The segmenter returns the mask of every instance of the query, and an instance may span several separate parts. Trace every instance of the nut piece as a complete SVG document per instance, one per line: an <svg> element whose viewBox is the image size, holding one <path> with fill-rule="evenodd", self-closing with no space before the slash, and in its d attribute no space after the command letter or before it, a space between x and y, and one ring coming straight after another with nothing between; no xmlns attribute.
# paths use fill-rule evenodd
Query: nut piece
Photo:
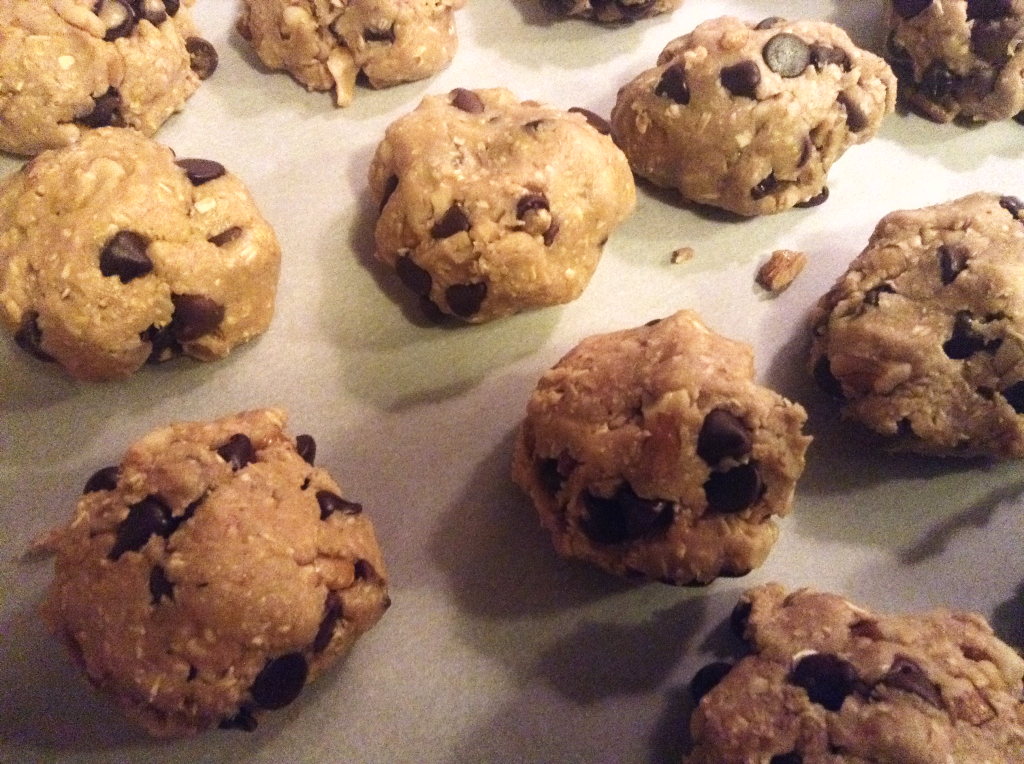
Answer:
<svg viewBox="0 0 1024 764"><path fill-rule="evenodd" d="M770 257L760 268L756 277L757 283L765 289L774 293L780 292L790 285L806 265L807 257L805 253L791 250L780 249L773 251Z"/></svg>
<svg viewBox="0 0 1024 764"><path fill-rule="evenodd" d="M694 257L695 253L694 249L688 246L684 246L678 248L672 252L671 261L673 264L677 264L689 261Z"/></svg>

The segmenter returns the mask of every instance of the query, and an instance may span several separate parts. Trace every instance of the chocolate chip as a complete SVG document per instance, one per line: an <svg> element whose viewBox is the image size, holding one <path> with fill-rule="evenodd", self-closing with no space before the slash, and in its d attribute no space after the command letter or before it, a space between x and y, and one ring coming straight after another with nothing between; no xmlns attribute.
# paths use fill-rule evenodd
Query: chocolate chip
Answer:
<svg viewBox="0 0 1024 764"><path fill-rule="evenodd" d="M969 251L964 245L941 245L936 252L940 270L940 278L943 285L950 285L961 272L967 268L969 256Z"/></svg>
<svg viewBox="0 0 1024 764"><path fill-rule="evenodd" d="M666 97L679 105L687 105L690 100L690 91L686 76L685 65L681 62L675 62L664 71L654 91L655 96Z"/></svg>
<svg viewBox="0 0 1024 764"><path fill-rule="evenodd" d="M325 520L337 511L342 514L353 515L359 514L362 510L362 505L358 503L349 501L334 493L326 490L320 490L316 492L316 497L320 510L320 519Z"/></svg>
<svg viewBox="0 0 1024 764"><path fill-rule="evenodd" d="M326 597L324 609L324 614L322 618L312 645L313 654L319 654L327 648L333 637L335 629L343 614L343 603L336 591L329 591Z"/></svg>
<svg viewBox="0 0 1024 764"><path fill-rule="evenodd" d="M811 59L811 48L806 42L796 35L786 32L773 35L762 48L762 57L770 70L785 78L793 78L801 75L810 63Z"/></svg>
<svg viewBox="0 0 1024 764"><path fill-rule="evenodd" d="M760 69L754 61L746 60L722 69L720 73L721 84L731 93L736 96L756 99L756 90L761 80Z"/></svg>
<svg viewBox="0 0 1024 764"><path fill-rule="evenodd" d="M752 609L752 604L750 600L740 599L731 611L729 621L730 629L735 636L740 639L745 639L745 635L746 629Z"/></svg>
<svg viewBox="0 0 1024 764"><path fill-rule="evenodd" d="M705 417L697 439L697 455L709 465L713 466L726 457L738 459L750 453L752 446L752 441L748 428L742 420L725 409L718 408L709 412Z"/></svg>
<svg viewBox="0 0 1024 764"><path fill-rule="evenodd" d="M1017 414L1024 414L1024 381L1019 381L1002 390L1001 393Z"/></svg>
<svg viewBox="0 0 1024 764"><path fill-rule="evenodd" d="M884 282L867 290L864 295L863 304L876 308L879 304L881 294L892 294L897 293L895 289L889 282Z"/></svg>
<svg viewBox="0 0 1024 764"><path fill-rule="evenodd" d="M897 14L904 19L911 19L931 5L932 0L893 0L893 7Z"/></svg>
<svg viewBox="0 0 1024 764"><path fill-rule="evenodd" d="M611 127L607 120L592 111L579 107L570 107L567 112L581 114L593 128L603 135L610 135L611 131Z"/></svg>
<svg viewBox="0 0 1024 764"><path fill-rule="evenodd" d="M161 0L137 0L137 5L142 18L155 26L158 26L168 19L168 15L165 6Z"/></svg>
<svg viewBox="0 0 1024 764"><path fill-rule="evenodd" d="M801 658L792 669L789 678L790 682L805 689L811 701L824 707L830 711L836 712L841 708L846 697L854 692L857 684L857 673L852 664L836 655L827 653L814 653Z"/></svg>
<svg viewBox="0 0 1024 764"><path fill-rule="evenodd" d="M83 494L116 489L119 475L119 468L116 466L109 466L97 470L87 481L83 490Z"/></svg>
<svg viewBox="0 0 1024 764"><path fill-rule="evenodd" d="M751 190L751 196L754 201L759 200L768 196L779 188L779 184L772 171L756 185Z"/></svg>
<svg viewBox="0 0 1024 764"><path fill-rule="evenodd" d="M999 202L1000 206L1011 214L1015 219L1024 221L1024 202L1019 197L1006 195L1000 198Z"/></svg>
<svg viewBox="0 0 1024 764"><path fill-rule="evenodd" d="M794 206L798 208L812 208L820 205L829 199L829 188L826 186L816 195L795 204Z"/></svg>
<svg viewBox="0 0 1024 764"><path fill-rule="evenodd" d="M102 275L106 277L117 276L122 283L127 283L152 271L154 265L146 253L149 242L148 238L133 231L123 230L116 233L104 246L99 255L99 265Z"/></svg>
<svg viewBox="0 0 1024 764"><path fill-rule="evenodd" d="M117 89L111 86L105 93L95 98L93 108L88 114L78 118L76 122L87 127L96 128L111 126L124 126L124 121L121 113L122 105L122 99Z"/></svg>
<svg viewBox="0 0 1024 764"><path fill-rule="evenodd" d="M624 482L612 498L603 498L587 492L583 494L583 500L588 514L580 520L581 529L594 543L615 544L661 533L668 528L675 516L675 506L670 502L660 499L646 499L638 496L629 484Z"/></svg>
<svg viewBox="0 0 1024 764"><path fill-rule="evenodd" d="M732 668L732 664L724 661L717 661L708 664L703 667L694 675L689 684L690 693L694 703L699 703L703 697L713 690L729 672Z"/></svg>
<svg viewBox="0 0 1024 764"><path fill-rule="evenodd" d="M832 398L838 400L844 400L845 398L841 382L832 374L830 367L830 362L827 355L822 355L815 363L813 367L813 376L820 389Z"/></svg>
<svg viewBox="0 0 1024 764"><path fill-rule="evenodd" d="M931 101L939 101L946 97L952 92L955 82L955 76L943 62L935 61L923 73L919 88L922 94Z"/></svg>
<svg viewBox="0 0 1024 764"><path fill-rule="evenodd" d="M196 666L190 664L188 673L187 677L187 681L193 681L197 678L198 674L198 670Z"/></svg>
<svg viewBox="0 0 1024 764"><path fill-rule="evenodd" d="M201 37L191 36L186 39L186 49L190 58L190 67L201 80L206 80L215 72L219 61L217 51L211 43Z"/></svg>
<svg viewBox="0 0 1024 764"><path fill-rule="evenodd" d="M861 107L847 92L843 91L838 94L836 102L843 106L846 112L846 120L848 128L854 133L858 133L864 129L869 125L870 121L868 116Z"/></svg>
<svg viewBox="0 0 1024 764"><path fill-rule="evenodd" d="M378 575L375 569L371 563L364 559L358 559L354 564L354 576L356 580L366 580L373 581L378 579Z"/></svg>
<svg viewBox="0 0 1024 764"><path fill-rule="evenodd" d="M42 331L38 324L39 314L35 311L26 311L23 315L20 325L13 337L16 344L23 350L29 353L38 359L47 362L54 362L54 358L42 349Z"/></svg>
<svg viewBox="0 0 1024 764"><path fill-rule="evenodd" d="M795 750L786 753L773 755L768 764L803 764L804 760L802 754Z"/></svg>
<svg viewBox="0 0 1024 764"><path fill-rule="evenodd" d="M458 233L470 230L471 222L459 203L455 201L440 219L435 222L431 229L431 236L435 239L444 239L452 236Z"/></svg>
<svg viewBox="0 0 1024 764"><path fill-rule="evenodd" d="M712 472L704 485L704 489L709 511L724 513L738 512L746 509L758 501L763 493L764 487L754 461L723 471Z"/></svg>
<svg viewBox="0 0 1024 764"><path fill-rule="evenodd" d="M137 21L135 10L127 0L99 0L95 8L94 12L104 24L106 28L104 40L109 42L130 35L134 29Z"/></svg>
<svg viewBox="0 0 1024 764"><path fill-rule="evenodd" d="M614 5L618 7L623 17L623 21L635 21L647 16L650 10L654 7L656 0L641 0L637 2L633 0L615 0Z"/></svg>
<svg viewBox="0 0 1024 764"><path fill-rule="evenodd" d="M914 80L914 62L910 53L897 42L895 36L895 31L889 35L886 45L886 58L899 81L912 84Z"/></svg>
<svg viewBox="0 0 1024 764"><path fill-rule="evenodd" d="M180 6L180 0L163 0L164 5L169 16L174 17L177 13Z"/></svg>
<svg viewBox="0 0 1024 764"><path fill-rule="evenodd" d="M419 266L407 255L402 255L397 258L395 265L396 273L404 285L414 293L421 296L429 296L432 286L432 278L429 272Z"/></svg>
<svg viewBox="0 0 1024 764"><path fill-rule="evenodd" d="M516 211L518 219L523 220L528 213L543 210L549 210L549 203L546 196L542 193L538 193L530 192L521 197L517 204Z"/></svg>
<svg viewBox="0 0 1024 764"><path fill-rule="evenodd" d="M761 31L770 29L781 24L785 23L785 19L777 16L771 16L762 20L755 25L753 29Z"/></svg>
<svg viewBox="0 0 1024 764"><path fill-rule="evenodd" d="M116 561L126 552L140 550L153 534L166 538L175 528L170 508L156 495L149 495L141 501L130 506L128 515L118 526L114 544L109 554L110 559Z"/></svg>
<svg viewBox="0 0 1024 764"><path fill-rule="evenodd" d="M221 720L217 728L225 730L235 729L247 732L252 732L256 730L258 726L258 721L252 709L247 707L242 707L234 716Z"/></svg>
<svg viewBox="0 0 1024 764"><path fill-rule="evenodd" d="M987 341L974 327L974 317L969 311L961 310L955 316L950 339L943 343L943 350L948 357L955 360L961 360L983 350L995 350L998 346L999 340Z"/></svg>
<svg viewBox="0 0 1024 764"><path fill-rule="evenodd" d="M1012 119L1019 124L1024 125L1024 110L1020 111Z"/></svg>
<svg viewBox="0 0 1024 764"><path fill-rule="evenodd" d="M151 344L151 350L146 363L153 364L162 362L179 355L182 351L181 346L174 337L171 330L172 323L168 324L162 327L152 325L140 334L140 339Z"/></svg>
<svg viewBox="0 0 1024 764"><path fill-rule="evenodd" d="M449 307L454 314L463 318L469 318L477 313L486 297L488 289L486 281L468 284L457 284L449 286L445 291L445 298Z"/></svg>
<svg viewBox="0 0 1024 764"><path fill-rule="evenodd" d="M149 578L149 590L151 594L151 603L157 606L164 597L170 600L174 600L174 590L173 583L167 578L166 573L163 567L159 565L155 565L152 569Z"/></svg>
<svg viewBox="0 0 1024 764"><path fill-rule="evenodd" d="M389 44L394 43L396 38L394 27L394 22L385 28L375 28L369 27L363 30L363 37L366 42L381 42Z"/></svg>
<svg viewBox="0 0 1024 764"><path fill-rule="evenodd" d="M216 161L199 158L185 158L176 160L175 164L185 172L192 185L199 186L222 176L226 173L225 167Z"/></svg>
<svg viewBox="0 0 1024 764"><path fill-rule="evenodd" d="M542 238L545 246L550 246L553 242L560 229L560 225L557 219L552 218L551 222L548 228L545 232Z"/></svg>
<svg viewBox="0 0 1024 764"><path fill-rule="evenodd" d="M810 46L810 62L818 72L830 65L835 65L840 67L845 71L850 71L852 67L852 63L850 57L846 51L840 48L815 43Z"/></svg>
<svg viewBox="0 0 1024 764"><path fill-rule="evenodd" d="M930 680L922 668L912 659L903 655L896 655L888 671L879 681L883 685L908 692L918 696L931 705L939 709L943 708L941 693L938 686Z"/></svg>
<svg viewBox="0 0 1024 764"><path fill-rule="evenodd" d="M399 183L399 179L397 175L392 175L387 178L384 185L382 201L379 208L379 212L382 212L393 193L397 190Z"/></svg>
<svg viewBox="0 0 1024 764"><path fill-rule="evenodd" d="M967 0L967 19L994 20L1000 19L1010 15L1012 11L1012 0Z"/></svg>
<svg viewBox="0 0 1024 764"><path fill-rule="evenodd" d="M558 459L542 459L537 462L537 475L539 480L547 492L554 497L561 489L564 482L564 479L558 469Z"/></svg>
<svg viewBox="0 0 1024 764"><path fill-rule="evenodd" d="M312 435L305 434L301 434L296 437L296 450L299 456L311 466L314 464L316 453L316 442Z"/></svg>
<svg viewBox="0 0 1024 764"><path fill-rule="evenodd" d="M176 340L183 343L193 341L214 331L221 323L225 314L225 308L208 297L200 295L178 295L172 294L172 301L174 305L174 312L171 324L171 332Z"/></svg>
<svg viewBox="0 0 1024 764"><path fill-rule="evenodd" d="M1003 23L996 21L990 21L976 20L971 28L970 37L970 50L980 58L999 67L1008 62L1013 32L1007 29Z"/></svg>
<svg viewBox="0 0 1024 764"><path fill-rule="evenodd" d="M249 437L241 433L233 434L227 442L216 450L218 455L228 463L232 471L236 471L255 461L256 455L253 445Z"/></svg>
<svg viewBox="0 0 1024 764"><path fill-rule="evenodd" d="M208 241L218 247L222 247L238 239L243 234L243 229L239 226L232 226L218 234L209 238Z"/></svg>
<svg viewBox="0 0 1024 764"><path fill-rule="evenodd" d="M452 106L465 112L473 114L477 114L481 113L485 110L485 106L482 100L474 91L464 88L454 88L450 93Z"/></svg>
<svg viewBox="0 0 1024 764"><path fill-rule="evenodd" d="M308 673L307 661L301 653L293 652L278 657L268 661L256 677L251 688L251 694L256 704L262 709L273 710L285 707L296 699L304 686Z"/></svg>

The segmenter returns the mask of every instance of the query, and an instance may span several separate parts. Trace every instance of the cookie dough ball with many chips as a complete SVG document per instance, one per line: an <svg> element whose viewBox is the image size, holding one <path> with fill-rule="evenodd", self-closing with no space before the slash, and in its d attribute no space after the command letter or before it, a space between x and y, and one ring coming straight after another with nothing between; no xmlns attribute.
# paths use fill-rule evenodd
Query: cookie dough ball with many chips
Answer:
<svg viewBox="0 0 1024 764"><path fill-rule="evenodd" d="M348 106L353 98L357 75L363 73L371 87L381 88L426 78L442 70L453 58L458 45L454 12L465 5L465 0L351 0L347 2L323 2L319 0L244 0L238 27L240 34L250 42L262 62L271 70L286 70L309 90L326 91L334 88L337 106Z"/></svg>
<svg viewBox="0 0 1024 764"><path fill-rule="evenodd" d="M567 112L532 101L521 102L506 89L470 90L458 88L445 95L427 96L417 109L389 126L370 166L370 191L381 212L375 229L376 257L395 269L403 283L436 310L470 322L480 322L533 308L570 302L583 292L598 264L604 244L614 228L630 214L635 204L635 185L626 158L601 129L608 126L597 116L581 110Z"/></svg>
<svg viewBox="0 0 1024 764"><path fill-rule="evenodd" d="M935 122L947 122L958 117L981 121L1001 120L1016 116L1018 121L1024 122L1024 0L887 0L885 17L889 34L886 55L899 79L901 88L916 109Z"/></svg>
<svg viewBox="0 0 1024 764"><path fill-rule="evenodd" d="M682 0L542 0L542 4L556 14L567 17L590 19L601 23L610 24L626 23L670 12L682 5Z"/></svg>
<svg viewBox="0 0 1024 764"><path fill-rule="evenodd" d="M613 135L628 157L635 172L658 186L676 189L689 201L725 209L748 217L823 202L827 196L826 173L851 145L863 143L875 135L885 114L894 110L897 84L887 64L880 58L855 46L843 30L824 21L788 22L774 17L754 25L728 16L700 23L692 32L667 44L655 66L621 88L611 116Z"/></svg>
<svg viewBox="0 0 1024 764"><path fill-rule="evenodd" d="M942 609L916 614L878 615L837 595L803 589L788 594L780 584L764 584L744 594L733 613L732 626L751 646L752 653L734 665L712 663L696 674L690 687L698 704L690 723L693 746L685 764L746 764L750 762L856 764L874 762L929 764L1024 764L1024 704L1022 700L1024 661L1012 648L998 639L981 615Z"/></svg>
<svg viewBox="0 0 1024 764"><path fill-rule="evenodd" d="M262 713L292 703L305 685L347 653L357 639L377 622L389 605L385 567L370 522L359 504L343 498L341 489L324 470L314 467L315 441L305 434L293 439L284 432L285 414L279 410L256 410L208 423L181 423L158 429L131 446L118 466L101 470L88 480L71 524L54 532L39 545L56 552L55 577L42 608L47 624L62 637L92 685L111 695L129 716L158 736L186 734L212 727L254 729Z"/></svg>
<svg viewBox="0 0 1024 764"><path fill-rule="evenodd" d="M273 231L260 214L242 182L216 162L200 159L175 159L173 152L130 129L104 128L91 132L75 145L45 152L0 182L0 317L21 347L44 360L55 360L75 377L88 380L109 380L127 377L147 361L160 361L181 353L206 361L223 357L235 346L265 331L272 317L280 263L280 249Z"/></svg>
<svg viewBox="0 0 1024 764"><path fill-rule="evenodd" d="M1017 197L980 193L923 209L892 212L878 223L865 249L813 310L811 364L820 386L841 401L843 413L887 438L887 444L896 449L955 456L1024 457L1024 204Z"/></svg>
<svg viewBox="0 0 1024 764"><path fill-rule="evenodd" d="M788 515L810 438L801 433L806 417L803 408L755 382L751 347L711 332L692 311L685 311L638 328L587 338L541 378L531 398L514 450L513 478L529 495L561 555L589 561L613 573L679 584L706 583L720 575L741 576L763 563L779 533L772 517Z"/></svg>
<svg viewBox="0 0 1024 764"><path fill-rule="evenodd" d="M217 67L217 53L211 44L199 36L188 10L193 0L8 0L0 14L0 150L31 156L45 149L66 146L94 127L129 126L151 137Z"/></svg>

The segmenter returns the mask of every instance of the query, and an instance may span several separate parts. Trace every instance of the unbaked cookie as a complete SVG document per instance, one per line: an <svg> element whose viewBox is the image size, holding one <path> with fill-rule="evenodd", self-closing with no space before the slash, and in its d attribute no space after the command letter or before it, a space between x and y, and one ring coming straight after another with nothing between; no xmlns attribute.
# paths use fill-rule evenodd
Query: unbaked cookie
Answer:
<svg viewBox="0 0 1024 764"><path fill-rule="evenodd" d="M706 583L720 575L741 576L763 563L779 533L771 517L788 515L809 440L800 432L806 417L803 408L755 382L751 347L710 332L690 310L643 327L587 338L542 377L531 398L514 449L513 478L529 494L558 551L564 556L586 560L614 573L679 584Z"/></svg>
<svg viewBox="0 0 1024 764"><path fill-rule="evenodd" d="M801 764L862 764L870 761L897 764L1017 764L1024 762L1023 659L999 639L980 615L942 609L920 614L877 615L837 595L802 589L788 594L780 584L765 584L744 594L733 613L732 624L754 651L733 666L714 662L697 673L690 687L698 704L690 723L694 748L685 760L687 764Z"/></svg>
<svg viewBox="0 0 1024 764"><path fill-rule="evenodd" d="M933 121L946 122L958 117L982 121L1024 118L1024 0L886 0L885 16L888 33L886 55L899 79L901 89L915 108Z"/></svg>
<svg viewBox="0 0 1024 764"><path fill-rule="evenodd" d="M285 70L309 90L324 91L334 89L337 106L348 106L353 98L357 75L362 73L374 89L427 78L450 64L458 45L454 12L464 6L466 0L351 0L347 2L324 2L320 0L244 0L237 27L241 35L248 40L263 63L272 70Z"/></svg>
<svg viewBox="0 0 1024 764"><path fill-rule="evenodd" d="M682 5L682 0L542 0L542 4L557 15L568 17L588 19L607 24L626 23L670 12Z"/></svg>
<svg viewBox="0 0 1024 764"><path fill-rule="evenodd" d="M583 292L598 264L604 243L614 228L630 214L635 204L635 183L624 155L606 134L607 123L585 110L564 111L532 101L521 102L507 89L469 90L458 88L445 95L427 96L415 110L389 126L370 166L370 191L381 212L375 230L376 256L395 269L402 282L434 309L470 322L481 322L532 308L570 302Z"/></svg>
<svg viewBox="0 0 1024 764"><path fill-rule="evenodd" d="M127 128L104 128L92 131L73 146L46 151L0 182L0 318L22 348L45 360L55 360L78 379L107 380L128 376L147 361L162 361L181 352L206 361L224 357L231 348L265 331L272 316L280 263L280 249L272 229L261 216L242 182L215 161L174 157L172 151Z"/></svg>
<svg viewBox="0 0 1024 764"><path fill-rule="evenodd" d="M151 137L217 67L217 53L211 44L199 36L188 10L194 0L8 0L0 10L0 150L31 156L43 150L71 144L92 128L127 125Z"/></svg>
<svg viewBox="0 0 1024 764"><path fill-rule="evenodd" d="M347 500L327 472L314 467L315 441L306 434L293 439L284 433L285 413L279 410L257 410L209 423L181 423L158 429L131 446L118 466L100 470L88 480L72 521L37 544L56 553L55 577L42 608L47 625L62 638L91 683L112 696L128 715L157 735L187 734L214 726L253 730L263 711L281 708L294 700L305 685L348 652L356 639L376 623L389 605L385 567L369 520L358 503Z"/></svg>
<svg viewBox="0 0 1024 764"><path fill-rule="evenodd" d="M827 198L826 174L835 161L852 145L865 142L875 135L885 114L894 110L897 82L884 60L855 46L844 31L828 22L767 19L755 25L730 17L722 17L701 23L690 33L668 43L655 66L621 88L611 116L612 132L637 174L662 187L677 189L686 200L751 216L819 203Z"/></svg>
<svg viewBox="0 0 1024 764"><path fill-rule="evenodd" d="M893 212L879 221L866 247L812 311L811 367L822 389L841 401L844 414L886 437L888 445L897 449L956 456L1024 457L1024 203L1015 197L980 193L924 209Z"/></svg>

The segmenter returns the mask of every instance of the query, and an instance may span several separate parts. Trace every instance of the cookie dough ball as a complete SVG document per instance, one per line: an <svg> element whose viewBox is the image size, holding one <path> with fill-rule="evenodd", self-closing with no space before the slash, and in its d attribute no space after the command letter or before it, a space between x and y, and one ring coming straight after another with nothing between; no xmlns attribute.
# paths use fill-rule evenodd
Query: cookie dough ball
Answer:
<svg viewBox="0 0 1024 764"><path fill-rule="evenodd" d="M802 588L788 595L780 584L766 584L745 593L733 613L732 624L753 651L733 666L714 663L697 673L690 688L699 703L690 722L693 748L686 764L745 764L749 762L855 764L877 762L928 764L1021 764L1024 760L1024 705L1021 691L1024 662L1011 647L1000 641L980 615L943 609L919 614L878 615L835 595Z"/></svg>
<svg viewBox="0 0 1024 764"><path fill-rule="evenodd" d="M91 132L75 145L45 152L0 182L0 318L21 347L43 360L55 360L77 379L110 380L128 376L148 360L155 363L181 353L203 360L221 359L233 347L265 331L271 320L280 264L280 249L272 229L260 214L242 182L216 162L200 159L175 159L173 152L130 129L104 128Z"/></svg>
<svg viewBox="0 0 1024 764"><path fill-rule="evenodd" d="M402 282L434 309L470 322L480 322L533 308L570 302L583 292L598 264L604 243L614 228L630 214L635 205L635 186L627 161L609 137L601 132L602 119L584 110L566 112L532 101L521 102L505 89L471 90L458 88L445 95L426 96L417 109L389 126L370 166L370 191L381 212L375 229L376 257L395 269Z"/></svg>
<svg viewBox="0 0 1024 764"><path fill-rule="evenodd" d="M250 42L262 62L271 70L285 70L309 90L326 91L334 88L338 107L351 104L358 73L362 73L374 89L427 78L445 68L454 56L458 43L453 12L464 6L466 0L350 0L346 2L323 2L319 0L244 0L237 27L241 35Z"/></svg>
<svg viewBox="0 0 1024 764"><path fill-rule="evenodd" d="M958 117L980 121L1001 120L1016 116L1024 121L1024 0L886 0L885 20L889 34L886 55L899 79L901 90L920 113L936 122L947 122Z"/></svg>
<svg viewBox="0 0 1024 764"><path fill-rule="evenodd" d="M561 555L591 562L612 573L679 584L706 583L720 575L741 576L763 563L779 533L771 517L788 515L810 438L800 432L807 416L802 407L755 383L751 347L710 332L692 311L685 311L638 328L587 338L542 377L530 400L514 449L513 478L528 493Z"/></svg>
<svg viewBox="0 0 1024 764"><path fill-rule="evenodd" d="M557 15L568 17L588 19L607 24L626 23L670 12L681 6L683 0L542 0L542 4Z"/></svg>
<svg viewBox="0 0 1024 764"><path fill-rule="evenodd" d="M259 409L209 423L178 423L152 432L129 448L119 466L102 469L88 480L71 523L39 543L56 554L55 577L41 610L51 630L65 639L73 657L93 685L111 695L129 716L159 736L187 734L215 726L254 730L262 713L292 703L305 685L347 653L357 638L376 623L389 605L385 567L370 522L359 504L348 500L326 471L314 467L315 441L306 434L293 439L284 433L285 412Z"/></svg>
<svg viewBox="0 0 1024 764"><path fill-rule="evenodd" d="M1024 457L1024 204L1016 197L979 193L924 209L894 212L880 220L866 247L812 311L811 367L820 387L842 402L843 414L882 435L893 449L957 456Z"/></svg>
<svg viewBox="0 0 1024 764"><path fill-rule="evenodd" d="M91 129L106 126L128 126L151 137L217 67L217 53L211 44L199 36L188 11L194 0L13 0L13 5L0 12L0 150L31 156L45 149L70 145Z"/></svg>
<svg viewBox="0 0 1024 764"><path fill-rule="evenodd" d="M611 116L613 135L628 157L635 172L659 186L678 189L685 199L747 216L778 212L798 205L813 205L827 198L826 173L847 148L873 138L885 114L894 111L897 83L887 64L880 58L855 46L843 30L825 21L788 22L774 17L755 25L724 16L698 25L692 32L667 44L654 67L621 88Z"/></svg>

